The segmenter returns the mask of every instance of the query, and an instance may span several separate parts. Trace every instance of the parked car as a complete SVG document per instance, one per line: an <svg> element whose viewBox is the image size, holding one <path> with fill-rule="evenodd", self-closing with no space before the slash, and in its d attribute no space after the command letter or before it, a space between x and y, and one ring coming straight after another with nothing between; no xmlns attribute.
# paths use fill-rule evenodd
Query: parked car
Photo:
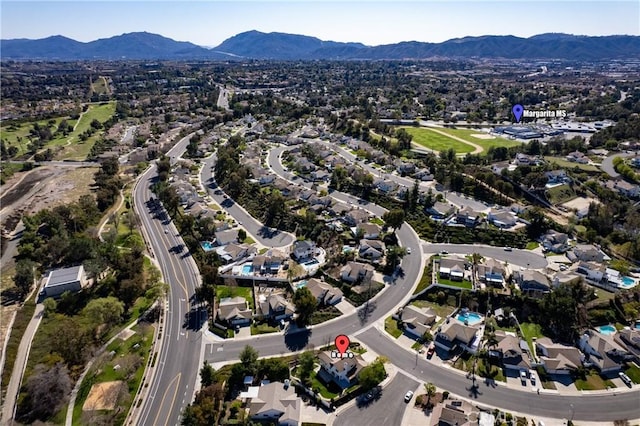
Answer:
<svg viewBox="0 0 640 426"><path fill-rule="evenodd" d="M537 377L535 372L532 369L529 373L531 384L535 386L536 385L536 381Z"/></svg>
<svg viewBox="0 0 640 426"><path fill-rule="evenodd" d="M433 343L431 343L427 351L427 358L431 358L435 352L435 344Z"/></svg>
<svg viewBox="0 0 640 426"><path fill-rule="evenodd" d="M632 382L628 375L627 375L623 372L619 372L619 376L622 381L628 386L631 387L633 383Z"/></svg>
<svg viewBox="0 0 640 426"><path fill-rule="evenodd" d="M527 382L527 373L525 371L521 370L520 372L520 376L521 382L523 386L526 386Z"/></svg>
<svg viewBox="0 0 640 426"><path fill-rule="evenodd" d="M405 402L409 402L412 398L414 394L413 391L408 390L406 394L405 393L404 400Z"/></svg>
<svg viewBox="0 0 640 426"><path fill-rule="evenodd" d="M507 246L508 247L504 247L504 251L510 251L508 252L512 251L512 248Z"/></svg>

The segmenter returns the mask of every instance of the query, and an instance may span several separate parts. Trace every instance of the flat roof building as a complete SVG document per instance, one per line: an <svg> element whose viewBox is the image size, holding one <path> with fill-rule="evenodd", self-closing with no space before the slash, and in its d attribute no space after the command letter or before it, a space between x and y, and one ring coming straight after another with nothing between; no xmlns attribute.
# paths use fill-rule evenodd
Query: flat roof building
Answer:
<svg viewBox="0 0 640 426"><path fill-rule="evenodd" d="M65 291L78 292L86 285L86 278L84 269L82 265L72 267L59 269L51 271L46 279L41 295L45 297L60 297Z"/></svg>

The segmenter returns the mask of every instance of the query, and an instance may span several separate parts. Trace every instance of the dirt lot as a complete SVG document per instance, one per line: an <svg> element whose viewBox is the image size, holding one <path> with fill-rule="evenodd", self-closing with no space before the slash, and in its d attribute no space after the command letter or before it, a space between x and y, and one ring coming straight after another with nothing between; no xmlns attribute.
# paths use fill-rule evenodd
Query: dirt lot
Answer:
<svg viewBox="0 0 640 426"><path fill-rule="evenodd" d="M3 231L11 232L17 222L16 217L25 214L31 214L43 209L50 208L77 200L82 195L91 193L90 186L93 182L93 176L99 168L95 167L80 167L82 168L44 166L25 173L16 173L3 187L0 197L0 204L2 208L0 212L1 224Z"/></svg>
<svg viewBox="0 0 640 426"><path fill-rule="evenodd" d="M112 381L110 382L98 383L93 385L83 406L83 411L104 410L112 410L115 408L120 390L123 384L123 381Z"/></svg>

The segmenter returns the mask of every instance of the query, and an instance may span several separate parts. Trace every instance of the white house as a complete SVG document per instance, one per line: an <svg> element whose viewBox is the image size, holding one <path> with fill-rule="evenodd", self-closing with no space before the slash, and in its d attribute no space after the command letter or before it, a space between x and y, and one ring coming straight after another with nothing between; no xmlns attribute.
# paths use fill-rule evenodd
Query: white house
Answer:
<svg viewBox="0 0 640 426"><path fill-rule="evenodd" d="M317 356L320 362L321 368L319 372L323 379L332 381L343 389L345 389L353 385L357 382L359 372L367 365L359 354L352 358L332 358L329 352L322 352Z"/></svg>
<svg viewBox="0 0 640 426"><path fill-rule="evenodd" d="M253 315L252 311L249 308L246 299L243 297L236 297L232 298L222 298L219 303L218 308L218 319L226 322L231 325L245 325L250 323Z"/></svg>
<svg viewBox="0 0 640 426"><path fill-rule="evenodd" d="M297 261L304 260L308 259L316 255L316 246L315 242L307 240L293 242L292 251L293 256Z"/></svg>
<svg viewBox="0 0 640 426"><path fill-rule="evenodd" d="M45 297L60 297L65 291L74 292L79 292L87 283L86 275L83 266L79 265L73 267L58 269L51 271L47 277L41 295Z"/></svg>
<svg viewBox="0 0 640 426"><path fill-rule="evenodd" d="M341 290L336 288L325 282L314 278L307 280L306 287L317 300L318 304L321 306L337 305L343 298L343 294Z"/></svg>
<svg viewBox="0 0 640 426"><path fill-rule="evenodd" d="M620 371L622 363L632 358L631 354L614 340L613 336L600 333L593 330L587 330L581 337L579 341L579 347L588 358L588 362L592 363L602 374L608 374Z"/></svg>
<svg viewBox="0 0 640 426"><path fill-rule="evenodd" d="M258 421L276 422L277 426L300 426L302 423L302 401L297 397L294 387L280 382L273 382L259 387L257 397L251 399L249 406L249 415L251 419Z"/></svg>

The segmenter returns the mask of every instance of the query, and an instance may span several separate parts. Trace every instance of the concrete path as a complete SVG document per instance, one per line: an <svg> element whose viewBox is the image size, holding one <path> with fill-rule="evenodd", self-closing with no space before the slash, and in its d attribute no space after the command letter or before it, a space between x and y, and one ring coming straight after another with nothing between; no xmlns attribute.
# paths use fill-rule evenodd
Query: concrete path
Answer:
<svg viewBox="0 0 640 426"><path fill-rule="evenodd" d="M1 425L11 425L15 414L16 404L22 382L23 375L25 370L31 346L32 341L43 317L44 304L37 304L33 316L26 329L19 346L18 351L9 383L7 389L5 399L3 402Z"/></svg>

